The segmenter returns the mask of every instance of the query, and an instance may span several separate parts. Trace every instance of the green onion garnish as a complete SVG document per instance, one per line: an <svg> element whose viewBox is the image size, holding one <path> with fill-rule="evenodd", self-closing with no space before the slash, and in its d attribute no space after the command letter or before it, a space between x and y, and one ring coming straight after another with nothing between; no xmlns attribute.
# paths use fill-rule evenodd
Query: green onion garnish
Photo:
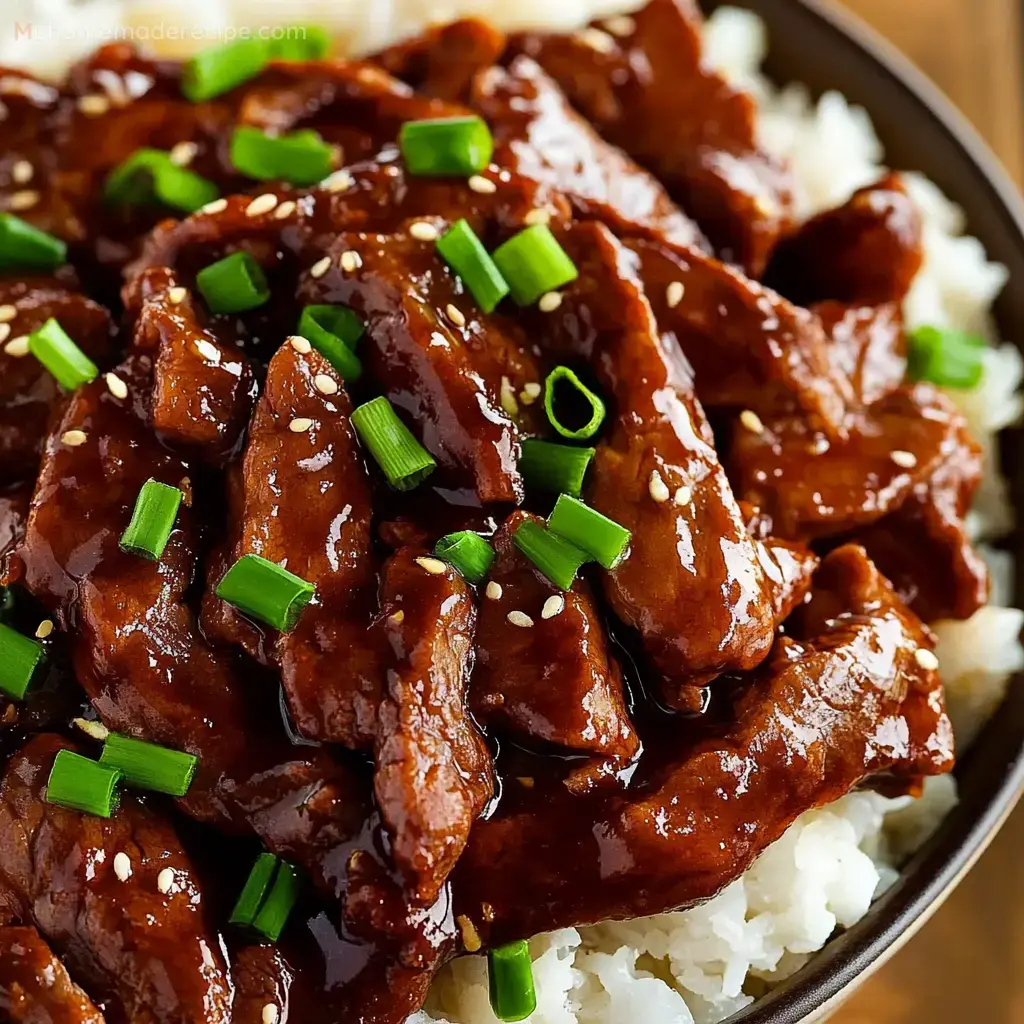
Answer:
<svg viewBox="0 0 1024 1024"><path fill-rule="evenodd" d="M547 579L562 590L570 590L581 566L590 560L588 553L533 520L527 520L518 527L513 538L515 544Z"/></svg>
<svg viewBox="0 0 1024 1024"><path fill-rule="evenodd" d="M595 448L580 448L527 437L521 444L522 452L519 464L519 470L527 486L560 493L566 493L578 497L581 493L585 473L596 452Z"/></svg>
<svg viewBox="0 0 1024 1024"><path fill-rule="evenodd" d="M485 169L490 162L494 148L493 138L487 123L479 116L458 116L454 117L406 122L400 130L399 145L409 173L421 176L469 176Z"/></svg>
<svg viewBox="0 0 1024 1024"><path fill-rule="evenodd" d="M318 26L291 26L285 29L286 38L271 40L269 44L270 55L272 60L297 62L323 59L329 51L331 42L330 37L326 30Z"/></svg>
<svg viewBox="0 0 1024 1024"><path fill-rule="evenodd" d="M316 131L306 129L275 137L251 126L240 126L235 129L230 143L230 158L234 167L243 174L261 181L285 181L298 186L310 186L325 179L333 169L332 149Z"/></svg>
<svg viewBox="0 0 1024 1024"><path fill-rule="evenodd" d="M436 461L416 439L401 420L387 399L381 396L355 409L351 417L352 424L387 478L391 486L400 491L412 490L436 469Z"/></svg>
<svg viewBox="0 0 1024 1024"><path fill-rule="evenodd" d="M509 286L481 242L465 219L461 219L436 242L437 250L446 263L457 273L484 313L491 313L502 299L509 294Z"/></svg>
<svg viewBox="0 0 1024 1024"><path fill-rule="evenodd" d="M521 306L531 305L543 295L576 280L578 276L577 268L546 225L534 225L521 231L498 248L493 255L494 261L510 288L513 299Z"/></svg>
<svg viewBox="0 0 1024 1024"><path fill-rule="evenodd" d="M281 632L289 632L294 628L303 610L315 594L314 586L275 563L254 554L247 554L239 558L222 579L216 590L216 596L237 608L248 616L267 624Z"/></svg>
<svg viewBox="0 0 1024 1024"><path fill-rule="evenodd" d="M362 368L360 361L354 353L354 349L365 331L365 324L351 309L343 305L310 305L303 309L298 326L298 333L305 338L325 357L344 380L356 380L361 376Z"/></svg>
<svg viewBox="0 0 1024 1024"><path fill-rule="evenodd" d="M116 809L119 801L116 787L120 777L119 772L65 749L58 752L48 780L45 798L47 803L55 804L108 819Z"/></svg>
<svg viewBox="0 0 1024 1024"><path fill-rule="evenodd" d="M70 391L96 378L99 372L96 366L64 331L56 319L51 318L29 336L28 342L29 350L35 357L56 379L63 388Z"/></svg>
<svg viewBox="0 0 1024 1024"><path fill-rule="evenodd" d="M183 65L181 87L183 95L192 102L204 102L231 90L259 74L270 60L271 47L268 41L256 39L242 39L206 49L198 53Z"/></svg>
<svg viewBox="0 0 1024 1024"><path fill-rule="evenodd" d="M269 853L261 853L257 859L251 871L229 919L231 924L248 926L253 924L270 888L271 883L278 864L278 857Z"/></svg>
<svg viewBox="0 0 1024 1024"><path fill-rule="evenodd" d="M257 308L269 300L270 292L264 272L257 261L248 252L238 251L206 267L197 274L196 284L213 313L235 313Z"/></svg>
<svg viewBox="0 0 1024 1024"><path fill-rule="evenodd" d="M984 370L984 355L989 346L984 338L964 332L930 326L921 326L908 334L908 374L914 380L925 380L944 387L966 390L974 388L981 380Z"/></svg>
<svg viewBox="0 0 1024 1024"><path fill-rule="evenodd" d="M123 782L127 785L179 797L186 795L194 777L198 763L197 756L112 733L106 739L99 761L101 765L120 772Z"/></svg>
<svg viewBox="0 0 1024 1024"><path fill-rule="evenodd" d="M631 537L631 532L574 497L561 494L548 520L548 526L551 531L580 548L606 569L613 569L625 557Z"/></svg>
<svg viewBox="0 0 1024 1024"><path fill-rule="evenodd" d="M297 870L288 862L280 861L272 885L253 921L253 927L272 942L277 941L297 900L299 893L299 880Z"/></svg>
<svg viewBox="0 0 1024 1024"><path fill-rule="evenodd" d="M435 546L434 553L441 559L448 562L470 583L477 583L486 576L495 557L494 548L482 537L473 531L460 531L441 538Z"/></svg>
<svg viewBox="0 0 1024 1024"><path fill-rule="evenodd" d="M488 950L489 984L490 1003L494 1014L500 1021L511 1022L522 1021L534 1013L537 1007L537 1000L529 948L524 939Z"/></svg>
<svg viewBox="0 0 1024 1024"><path fill-rule="evenodd" d="M136 151L110 172L105 181L103 192L105 201L119 205L149 204L158 201L177 210L191 213L220 196L220 192L216 184L172 162L168 153L150 148L143 148Z"/></svg>
<svg viewBox="0 0 1024 1024"><path fill-rule="evenodd" d="M23 700L35 671L43 656L43 647L35 640L25 636L5 625L0 624L0 692L15 700Z"/></svg>
<svg viewBox="0 0 1024 1024"><path fill-rule="evenodd" d="M601 398L582 383L574 371L565 366L558 366L546 378L544 392L544 406L547 417L552 426L561 436L574 440L585 440L593 436L601 426L606 414L606 408ZM581 426L574 428L562 422L558 417L555 406L559 401L558 389L562 391L564 401L574 407L569 409L570 415L582 407L582 415L576 414L573 418L582 422ZM559 384L566 385L559 389Z"/></svg>
<svg viewBox="0 0 1024 1024"><path fill-rule="evenodd" d="M183 492L174 487L149 478L140 490L129 525L122 536L119 546L125 551L153 561L159 560L163 554L173 529L183 496Z"/></svg>
<svg viewBox="0 0 1024 1024"><path fill-rule="evenodd" d="M0 270L17 270L50 272L65 263L67 247L64 242L38 229L15 215L5 212L0 214Z"/></svg>

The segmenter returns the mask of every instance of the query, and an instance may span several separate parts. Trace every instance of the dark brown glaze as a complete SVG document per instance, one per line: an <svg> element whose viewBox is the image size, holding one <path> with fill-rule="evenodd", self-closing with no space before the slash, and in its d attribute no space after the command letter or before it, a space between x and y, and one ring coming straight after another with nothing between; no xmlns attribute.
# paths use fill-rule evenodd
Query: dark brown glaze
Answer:
<svg viewBox="0 0 1024 1024"><path fill-rule="evenodd" d="M756 112L753 97L737 91L701 62L700 15L694 0L653 0L632 16L632 31L615 37L600 29L566 36L531 34L513 38L513 48L531 56L558 82L572 104L606 138L656 175L706 233L722 259L742 265L752 276L759 276L781 231L791 222L791 188L787 173L758 147L755 128Z"/></svg>
<svg viewBox="0 0 1024 1024"><path fill-rule="evenodd" d="M33 927L0 927L0 1015L13 1024L105 1024L104 1017L88 997L70 978L65 967Z"/></svg>
<svg viewBox="0 0 1024 1024"><path fill-rule="evenodd" d="M265 1024L264 1011L267 1006L275 1006L278 1011L277 1020L287 1024L290 1018L290 995L295 972L282 952L273 946L245 946L232 959L232 978L234 989L231 1011L231 1024Z"/></svg>
<svg viewBox="0 0 1024 1024"><path fill-rule="evenodd" d="M434 903L466 844L470 830L495 790L490 754L467 709L467 689L474 662L475 604L469 587L454 569L426 556L422 549L404 548L391 557L385 565L381 582L381 616L389 647L387 693L380 709L374 792L392 844L392 855L404 878L406 890L421 906Z"/></svg>
<svg viewBox="0 0 1024 1024"><path fill-rule="evenodd" d="M836 372L849 380L858 405L871 406L898 388L905 378L907 362L902 312L899 303L887 303L876 306L847 306L837 302L829 301L814 305L813 311L819 318L830 341L828 351Z"/></svg>
<svg viewBox="0 0 1024 1024"><path fill-rule="evenodd" d="M492 539L497 556L486 578L501 588L499 595L489 589L481 600L476 638L477 663L470 686L472 713L486 726L535 744L556 746L568 751L628 760L637 753L639 742L626 708L621 672L610 651L593 594L587 582L579 578L565 594L546 579L514 545L514 533L523 522L541 520L524 512L514 512ZM524 612L533 622L529 629L512 624L507 617L511 611ZM560 610L547 616L552 598Z"/></svg>
<svg viewBox="0 0 1024 1024"><path fill-rule="evenodd" d="M55 737L42 735L32 740L9 764L0 789L0 880L20 901L23 913L63 955L74 977L81 979L95 996L114 1002L107 1016L110 1021L151 1021L155 1024L213 1024L230 1022L231 985L217 935L206 919L201 888L191 864L169 824L127 795L111 820L85 815L45 802L43 793L56 753L68 745ZM130 876L123 882L115 870L115 858L122 852L130 860ZM173 888L167 895L158 890L157 878L167 868L173 872Z"/></svg>
<svg viewBox="0 0 1024 1024"><path fill-rule="evenodd" d="M765 576L768 582L777 625L783 623L795 609L803 602L811 587L814 575L820 563L818 556L804 544L772 537L754 541Z"/></svg>
<svg viewBox="0 0 1024 1024"><path fill-rule="evenodd" d="M681 212L655 177L640 168L624 151L604 141L585 120L572 110L563 92L535 61L522 55L514 59L508 68L492 67L480 73L474 81L470 101L489 124L496 143L495 162L503 168L512 168L526 177L546 183L570 199L579 218L603 220L617 235L640 235L683 245L707 248L708 244L695 224Z"/></svg>
<svg viewBox="0 0 1024 1024"><path fill-rule="evenodd" d="M0 578L4 573L4 558L17 547L23 537L31 494L31 489L23 486L0 496Z"/></svg>
<svg viewBox="0 0 1024 1024"><path fill-rule="evenodd" d="M765 276L766 282L794 301L803 305L828 300L868 306L902 301L921 266L923 257L921 217L898 174L888 174L877 182L856 191L844 205L813 217L776 247Z"/></svg>
<svg viewBox="0 0 1024 1024"><path fill-rule="evenodd" d="M952 735L937 674L918 665L914 652L930 645L928 635L858 548L847 547L828 556L815 583L815 593L823 592L822 603L837 606L824 622L816 599L805 614L809 628L796 639L780 638L772 655L740 692L725 730L674 750L666 763L652 751L649 765L642 761L627 793L591 797L592 803L566 793L558 784L516 789L497 816L477 826L454 878L457 912L469 915L486 943L497 943L552 928L680 908L707 899L743 869L801 813L838 797L867 776L883 770L910 775L947 772L952 765Z"/></svg>

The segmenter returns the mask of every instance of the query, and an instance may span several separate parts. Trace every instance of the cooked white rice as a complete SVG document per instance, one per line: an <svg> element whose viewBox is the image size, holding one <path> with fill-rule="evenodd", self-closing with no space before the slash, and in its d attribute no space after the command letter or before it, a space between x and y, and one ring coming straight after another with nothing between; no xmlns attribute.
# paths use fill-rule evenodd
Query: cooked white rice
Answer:
<svg viewBox="0 0 1024 1024"><path fill-rule="evenodd" d="M532 1024L692 1024L713 1024L752 1002L751 979L778 981L799 969L839 927L850 927L865 914L872 900L897 877L896 866L928 837L956 802L955 781L948 777L930 780L921 800L889 800L872 793L855 793L802 817L744 875L711 901L690 911L537 936L531 943L540 1003ZM988 261L980 242L964 234L963 213L923 176L910 174L910 189L924 216L926 260L905 305L909 325L936 324L985 333L993 342L982 384L970 394L953 394L990 457L988 473L972 514L971 527L993 572L992 603L966 622L940 622L938 652L958 740L964 747L1001 700L1010 674L1024 667L1024 652L1019 641L1024 613L1009 606L1012 596L1012 558L986 545L1008 531L1013 518L995 462L996 433L1019 418L1024 364L1016 347L998 342L990 307L1006 280L1006 269ZM312 23L335 26L353 53L369 51L434 21L478 12L505 26L574 27L627 6L619 0L384 0L100 0L87 5L66 0L6 0L0 18L0 62L52 73L130 25L137 39L177 55L243 27ZM710 18L705 33L706 59L759 98L764 146L790 161L797 179L799 212L805 216L844 201L853 190L881 176L884 154L867 113L833 91L815 103L800 85L777 90L759 74L767 43L764 25L751 13L727 7ZM449 966L436 981L427 1011L413 1015L408 1024L496 1024L488 1003L486 964L482 958L465 958ZM32 37L13 29L32 21Z"/></svg>

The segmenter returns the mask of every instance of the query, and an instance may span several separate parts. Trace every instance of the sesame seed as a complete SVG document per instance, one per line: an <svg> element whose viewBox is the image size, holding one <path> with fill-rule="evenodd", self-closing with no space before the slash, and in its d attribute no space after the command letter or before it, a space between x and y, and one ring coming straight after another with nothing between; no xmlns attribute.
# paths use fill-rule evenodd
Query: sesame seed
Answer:
<svg viewBox="0 0 1024 1024"><path fill-rule="evenodd" d="M303 433L309 431L313 424L313 420L309 418L298 417L291 420L289 424L289 430L294 433Z"/></svg>
<svg viewBox="0 0 1024 1024"><path fill-rule="evenodd" d="M612 53L616 47L615 39L606 32L593 27L589 27L576 33L576 39L582 43L601 53Z"/></svg>
<svg viewBox="0 0 1024 1024"><path fill-rule="evenodd" d="M108 389L113 396L124 401L128 396L128 388L124 381L114 373L110 372L105 375L105 381Z"/></svg>
<svg viewBox="0 0 1024 1024"><path fill-rule="evenodd" d="M8 209L16 211L25 211L37 205L41 198L41 194L37 191L31 190L23 190L12 193L8 200Z"/></svg>
<svg viewBox="0 0 1024 1024"><path fill-rule="evenodd" d="M331 267L332 261L329 256L324 256L311 267L309 273L312 278L318 279L324 276Z"/></svg>
<svg viewBox="0 0 1024 1024"><path fill-rule="evenodd" d="M22 335L9 340L4 347L4 352L10 356L16 358L20 358L29 354L29 340L27 335Z"/></svg>
<svg viewBox="0 0 1024 1024"><path fill-rule="evenodd" d="M403 609L400 609L389 616L389 622L394 625L401 625L404 621L405 617L405 613Z"/></svg>
<svg viewBox="0 0 1024 1024"><path fill-rule="evenodd" d="M445 574L447 570L446 563L436 558L425 556L415 558L416 563L427 572L433 575L438 575Z"/></svg>
<svg viewBox="0 0 1024 1024"><path fill-rule="evenodd" d="M745 428L751 432L757 434L764 434L764 426L759 416L751 410L743 410L740 414L740 421Z"/></svg>
<svg viewBox="0 0 1024 1024"><path fill-rule="evenodd" d="M541 312L549 313L555 311L561 306L563 299L562 293L551 291L542 295L538 302L538 307Z"/></svg>
<svg viewBox="0 0 1024 1024"><path fill-rule="evenodd" d="M464 327L466 324L466 318L460 309L453 304L449 303L446 308L446 312L450 320L459 327Z"/></svg>
<svg viewBox="0 0 1024 1024"><path fill-rule="evenodd" d="M480 194L494 194L497 190L497 186L495 182L481 175L472 175L468 180L468 185L471 190Z"/></svg>
<svg viewBox="0 0 1024 1024"><path fill-rule="evenodd" d="M675 308L683 300L685 289L684 284L680 281L673 281L666 287L666 301L669 308Z"/></svg>
<svg viewBox="0 0 1024 1024"><path fill-rule="evenodd" d="M649 492L651 496L656 502L661 503L668 501L671 495L668 487L658 470L653 470L650 475L649 482Z"/></svg>
<svg viewBox="0 0 1024 1024"><path fill-rule="evenodd" d="M268 1003L263 1007L261 1016L262 1024L277 1024L279 1017L279 1009L275 1003Z"/></svg>
<svg viewBox="0 0 1024 1024"><path fill-rule="evenodd" d="M890 458L897 466L907 469L913 469L917 464L917 457L911 452L903 450L894 450L890 452Z"/></svg>
<svg viewBox="0 0 1024 1024"><path fill-rule="evenodd" d="M337 192L344 191L350 188L355 184L355 180L349 172L345 170L340 170L333 173L321 182L321 187L331 192Z"/></svg>
<svg viewBox="0 0 1024 1024"><path fill-rule="evenodd" d="M915 660L921 668L927 671L936 671L939 667L939 661L936 655L930 650L926 648L917 648L914 653Z"/></svg>
<svg viewBox="0 0 1024 1024"><path fill-rule="evenodd" d="M518 610L513 610L508 613L506 617L508 622L513 625L522 628L531 628L534 624L533 620L530 616L523 612Z"/></svg>
<svg viewBox="0 0 1024 1024"><path fill-rule="evenodd" d="M72 719L72 724L81 731L91 738L100 742L104 742L109 737L109 731L101 722L79 718Z"/></svg>
<svg viewBox="0 0 1024 1024"><path fill-rule="evenodd" d="M11 167L11 177L13 182L17 184L25 184L31 180L34 174L34 166L27 160L19 160Z"/></svg>
<svg viewBox="0 0 1024 1024"><path fill-rule="evenodd" d="M62 443L70 447L78 447L84 444L87 440L87 434L83 431L79 429L72 429L65 432L61 437Z"/></svg>
<svg viewBox="0 0 1024 1024"><path fill-rule="evenodd" d="M692 491L690 487L684 485L679 487L674 494L674 503L681 506L689 504L692 499Z"/></svg>
<svg viewBox="0 0 1024 1024"><path fill-rule="evenodd" d="M556 617L564 610L565 604L565 600L563 596L559 594L550 596L544 603L541 614L542 619L547 620Z"/></svg>
<svg viewBox="0 0 1024 1024"><path fill-rule="evenodd" d="M118 852L115 856L113 862L113 869L115 874L119 881L125 882L132 876L132 864L128 855L123 852Z"/></svg>
<svg viewBox="0 0 1024 1024"><path fill-rule="evenodd" d="M48 619L44 619L39 624L35 632L36 639L46 639L54 632L54 624L52 620Z"/></svg>
<svg viewBox="0 0 1024 1024"><path fill-rule="evenodd" d="M196 347L201 356L209 362L220 363L220 350L212 343L203 339L196 340Z"/></svg>
<svg viewBox="0 0 1024 1024"><path fill-rule="evenodd" d="M288 340L294 351L300 354L309 354L312 350L312 345L307 339L301 336L293 336Z"/></svg>
<svg viewBox="0 0 1024 1024"><path fill-rule="evenodd" d="M180 167L185 167L189 165L198 153L198 145L190 141L183 141L174 145L169 152L169 158L172 163Z"/></svg>
<svg viewBox="0 0 1024 1024"><path fill-rule="evenodd" d="M245 216L250 217L255 217L268 213L278 205L278 197L272 193L266 193L260 195L250 202L245 211Z"/></svg>
<svg viewBox="0 0 1024 1024"><path fill-rule="evenodd" d="M636 23L634 19L626 15L621 15L608 18L602 23L605 29L611 34L617 37L627 37L633 35L636 30Z"/></svg>
<svg viewBox="0 0 1024 1024"><path fill-rule="evenodd" d="M417 221L410 225L409 232L412 237L417 240L426 242L435 241L438 237L439 233L437 228L433 225L424 221Z"/></svg>
<svg viewBox="0 0 1024 1024"><path fill-rule="evenodd" d="M188 292L186 288L181 286L172 287L168 292L168 299L170 303L176 305L181 303L186 299Z"/></svg>
<svg viewBox="0 0 1024 1024"><path fill-rule="evenodd" d="M339 384L334 378L326 374L317 374L314 378L314 386L322 395L335 395L339 390Z"/></svg>
<svg viewBox="0 0 1024 1024"><path fill-rule="evenodd" d="M541 385L536 382L532 382L525 384L520 394L519 399L521 403L528 406L534 403L540 395L542 391Z"/></svg>
<svg viewBox="0 0 1024 1024"><path fill-rule="evenodd" d="M9 324L3 323L0 326L0 344L6 341L11 332L11 328Z"/></svg>
<svg viewBox="0 0 1024 1024"><path fill-rule="evenodd" d="M159 874L157 878L157 888L159 892L166 895L170 893L174 887L175 879L175 872L170 868L164 868Z"/></svg>
<svg viewBox="0 0 1024 1024"><path fill-rule="evenodd" d="M17 315L17 307L12 304L0 305L0 323L6 323L14 319Z"/></svg>
<svg viewBox="0 0 1024 1024"><path fill-rule="evenodd" d="M90 117L96 117L101 116L108 112L110 108L110 100L105 95L95 94L91 94L80 97L77 101L77 108L83 114Z"/></svg>
<svg viewBox="0 0 1024 1024"><path fill-rule="evenodd" d="M524 218L524 223L530 226L545 226L549 224L552 216L551 210L546 207L540 207L529 211Z"/></svg>
<svg viewBox="0 0 1024 1024"><path fill-rule="evenodd" d="M344 148L338 144L332 144L330 147L330 151L331 161L334 166L340 166L344 161Z"/></svg>
<svg viewBox="0 0 1024 1024"><path fill-rule="evenodd" d="M287 200L278 206L273 215L274 219L279 220L283 220L290 216L297 208L297 204L291 200Z"/></svg>
<svg viewBox="0 0 1024 1024"><path fill-rule="evenodd" d="M361 256L356 251L345 251L340 258L339 263L343 271L347 273L353 273L363 266L363 262Z"/></svg>
<svg viewBox="0 0 1024 1024"><path fill-rule="evenodd" d="M517 781L526 789L530 789L534 788L535 782L534 777L517 777Z"/></svg>
<svg viewBox="0 0 1024 1024"><path fill-rule="evenodd" d="M500 396L500 403L506 414L513 418L518 417L519 409L517 399L511 382L507 376L503 376L501 381Z"/></svg>
<svg viewBox="0 0 1024 1024"><path fill-rule="evenodd" d="M199 212L206 214L214 214L219 213L227 209L228 205L227 199L222 197L212 201L201 207Z"/></svg>
<svg viewBox="0 0 1024 1024"><path fill-rule="evenodd" d="M501 599L503 593L503 589L501 585L495 581L489 581L485 589L485 594L488 599L493 600L497 600Z"/></svg>
<svg viewBox="0 0 1024 1024"><path fill-rule="evenodd" d="M461 931L464 946L467 952L472 953L476 953L481 949L483 944L478 932L470 918L465 915L459 915L456 919Z"/></svg>

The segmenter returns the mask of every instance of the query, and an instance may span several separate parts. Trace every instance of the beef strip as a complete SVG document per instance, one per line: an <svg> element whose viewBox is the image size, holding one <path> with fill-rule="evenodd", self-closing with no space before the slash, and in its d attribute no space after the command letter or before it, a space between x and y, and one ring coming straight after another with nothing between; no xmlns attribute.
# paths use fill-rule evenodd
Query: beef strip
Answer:
<svg viewBox="0 0 1024 1024"><path fill-rule="evenodd" d="M632 16L632 31L614 37L598 28L567 35L528 34L513 38L511 47L532 57L558 82L572 104L603 136L656 175L701 227L724 260L741 264L753 277L759 275L778 236L791 220L791 188L787 173L759 148L756 138L756 110L752 96L737 91L701 61L700 14L694 0L653 0Z"/></svg>
<svg viewBox="0 0 1024 1024"><path fill-rule="evenodd" d="M14 1024L105 1024L104 1017L84 992L73 982L64 966L33 927L12 927L0 927L0 1016Z"/></svg>
<svg viewBox="0 0 1024 1024"><path fill-rule="evenodd" d="M152 1022L156 1024L213 1024L230 1021L231 986L216 934L207 921L199 883L173 829L131 796L125 795L120 808L110 820L82 814L45 802L43 793L56 753L68 745L54 736L39 735L10 761L0 789L0 881L20 900L22 911L62 954L70 970L99 998L114 1001L106 1016L112 1022ZM165 895L157 886L158 875L169 868L174 874L173 890ZM130 860L130 876L123 882L116 873L115 858L122 853Z"/></svg>
<svg viewBox="0 0 1024 1024"><path fill-rule="evenodd" d="M589 585L581 578L565 593L548 581L514 545L515 530L526 521L543 522L529 513L514 512L491 541L497 554L487 580L501 588L496 597L489 588L481 603L476 641L477 661L470 688L472 713L485 725L528 742L557 746L567 751L620 759L633 758L640 744L626 709L621 671L611 654L601 618ZM533 621L530 629L512 624L507 617L513 611L524 612ZM548 608L551 599L561 601L555 614Z"/></svg>
<svg viewBox="0 0 1024 1024"><path fill-rule="evenodd" d="M815 598L806 616L807 632L778 640L772 656L743 687L728 721L699 740L681 747L678 736L663 751L646 754L627 794L600 794L581 800L556 783L510 792L498 815L477 826L454 878L457 912L469 916L487 945L552 929L681 908L708 899L736 877L803 812L837 798L868 775L887 770L911 776L947 772L952 766L952 735L937 674L916 662L915 651L931 646L927 633L858 548L850 546L831 554L814 581L822 605L835 603L826 619Z"/></svg>
<svg viewBox="0 0 1024 1024"><path fill-rule="evenodd" d="M265 1024L264 1014L266 1006L275 1006L278 1011L277 1020L287 1023L290 1018L290 998L295 971L277 946L246 946L232 958L232 979L235 986L231 1012L231 1024Z"/></svg>
<svg viewBox="0 0 1024 1024"><path fill-rule="evenodd" d="M0 578L4 575L5 557L14 550L23 538L32 489L22 486L0 496Z"/></svg>

